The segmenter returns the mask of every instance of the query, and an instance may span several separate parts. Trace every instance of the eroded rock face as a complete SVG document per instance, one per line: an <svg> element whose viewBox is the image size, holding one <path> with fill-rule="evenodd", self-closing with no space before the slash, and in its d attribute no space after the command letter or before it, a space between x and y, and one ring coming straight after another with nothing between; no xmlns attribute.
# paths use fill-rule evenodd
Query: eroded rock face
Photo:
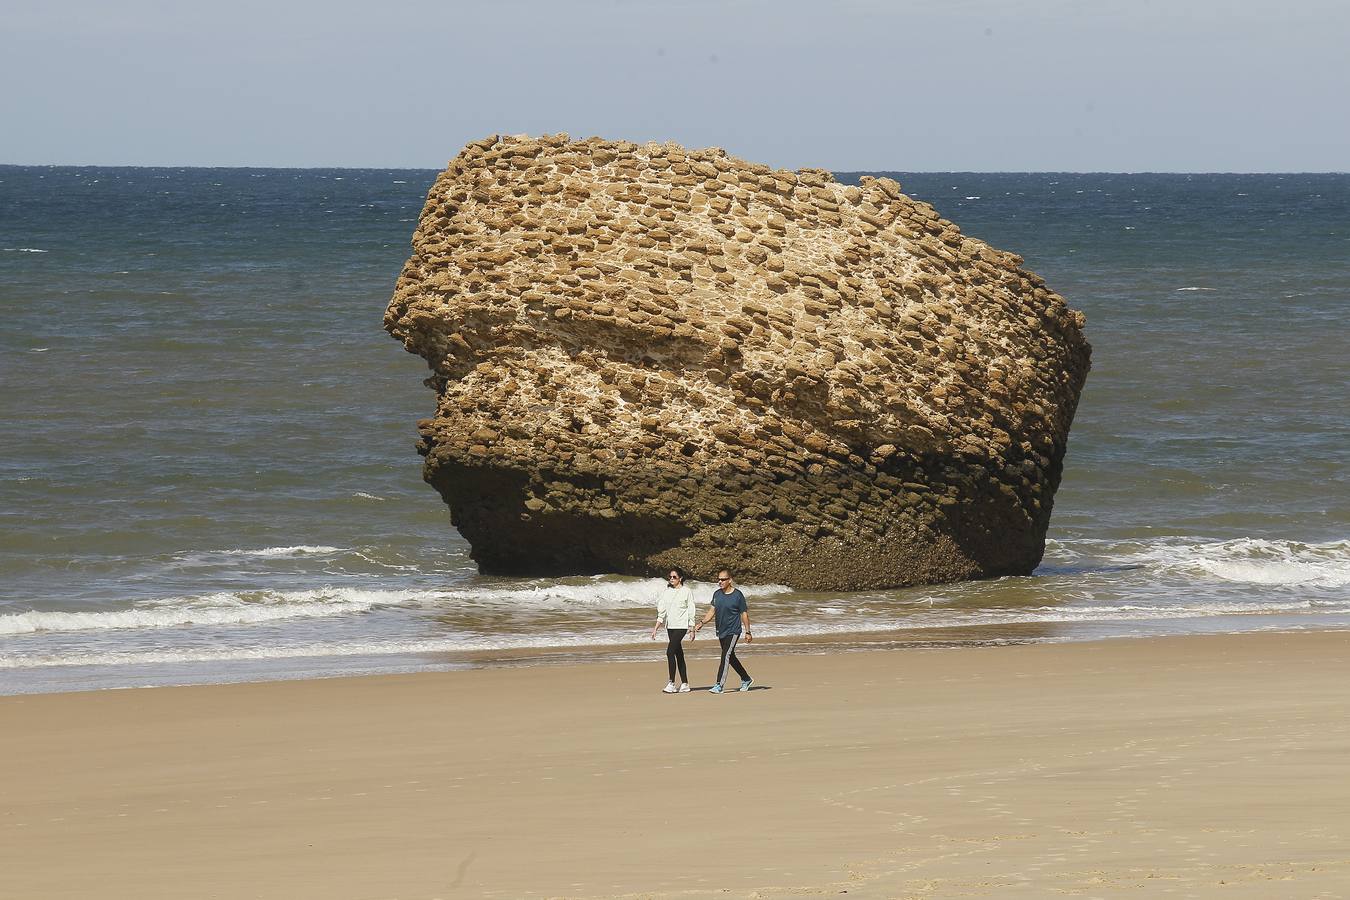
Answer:
<svg viewBox="0 0 1350 900"><path fill-rule="evenodd" d="M426 480L441 492L483 572L533 574L648 573L678 564L704 576L729 565L741 579L813 589L862 589L1031 572L1040 560L1071 421L1090 364L1083 319L1014 256L970 238L887 178L844 187L823 170L783 171L704 149L553 136L491 138L467 146L433 185L384 322L388 331L431 364L436 416L419 423Z"/></svg>

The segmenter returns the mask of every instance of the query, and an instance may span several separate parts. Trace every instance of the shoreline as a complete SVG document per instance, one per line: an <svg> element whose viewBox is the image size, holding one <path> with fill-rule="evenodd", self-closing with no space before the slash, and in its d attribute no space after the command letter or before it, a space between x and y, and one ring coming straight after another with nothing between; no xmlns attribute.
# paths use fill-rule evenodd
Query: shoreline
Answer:
<svg viewBox="0 0 1350 900"><path fill-rule="evenodd" d="M211 662L200 660L143 663L124 666L126 682L86 687L42 684L22 690L0 689L0 698L170 688L286 683L505 669L575 667L616 664L663 664L665 638L654 641L587 645L565 644L482 650L351 655L244 658ZM814 656L840 652L886 652L922 650L952 650L994 647L1075 644L1233 635L1350 632L1350 621L1331 621L1317 626L1269 626L1245 630L1188 631L1160 630L1130 633L1094 632L1077 624L1030 622L873 629L783 634L756 638L750 653L796 656ZM15 683L69 671L72 684L88 676L90 668L105 676L124 667L93 665L0 668L0 676L9 671ZM716 638L685 644L686 657L714 665L717 649ZM299 662L361 660L347 671L328 666L301 668ZM177 677L163 673L174 665L185 667ZM405 662L371 663L381 659ZM1230 617L1214 618L1216 624Z"/></svg>
<svg viewBox="0 0 1350 900"><path fill-rule="evenodd" d="M744 654L758 688L746 694L664 696L663 660L526 667L1 697L0 859L9 889L24 897L304 897L783 896L847 891L852 896L1005 897L1150 895L1168 889L1183 896L1333 896L1350 884L1350 791L1341 766L1350 750L1350 634L1333 631L1188 636L862 653ZM710 661L699 659L689 674L706 687Z"/></svg>

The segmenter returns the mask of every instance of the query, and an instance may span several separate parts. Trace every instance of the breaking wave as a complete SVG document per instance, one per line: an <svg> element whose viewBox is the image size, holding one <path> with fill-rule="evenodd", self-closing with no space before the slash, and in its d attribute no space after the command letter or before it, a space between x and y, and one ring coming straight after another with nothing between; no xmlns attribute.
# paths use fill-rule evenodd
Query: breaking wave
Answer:
<svg viewBox="0 0 1350 900"><path fill-rule="evenodd" d="M468 610L500 610L517 614L587 607L597 610L653 608L664 583L655 579L621 579L599 577L496 587L481 586L435 590L385 590L333 587L293 591L268 590L224 592L193 596L178 596L139 601L128 608L73 612L59 611L30 611L0 616L0 635L99 631L121 629L158 629L185 626L239 626L293 619L325 617L367 612L378 607L414 607ZM773 596L791 591L787 587L771 585L753 588L756 596ZM702 595L702 586L690 585Z"/></svg>
<svg viewBox="0 0 1350 900"><path fill-rule="evenodd" d="M1178 541L1160 541L1142 550L1121 557L1123 561L1149 565L1174 573L1213 580L1278 587L1284 586L1341 587L1350 585L1350 540L1315 543L1249 538L1203 543Z"/></svg>
<svg viewBox="0 0 1350 900"><path fill-rule="evenodd" d="M230 555L240 555L266 557L290 557L306 555L318 555L345 552L345 548L319 545L298 545L294 546L228 550L220 552Z"/></svg>
<svg viewBox="0 0 1350 900"><path fill-rule="evenodd" d="M162 598L140 602L126 609L72 612L56 611L32 611L0 616L0 636L60 632L80 632L122 629L155 629L185 626L249 625L287 619L323 617L365 612L378 606L409 603L425 592L322 588L298 591L221 592L205 595Z"/></svg>

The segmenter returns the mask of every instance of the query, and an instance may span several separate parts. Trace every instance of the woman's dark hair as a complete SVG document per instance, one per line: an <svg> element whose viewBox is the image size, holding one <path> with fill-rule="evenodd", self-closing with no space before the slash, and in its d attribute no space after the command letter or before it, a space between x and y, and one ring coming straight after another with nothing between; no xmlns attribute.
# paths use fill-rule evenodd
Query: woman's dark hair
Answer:
<svg viewBox="0 0 1350 900"><path fill-rule="evenodd" d="M687 574L681 567L671 567L667 570L676 574L682 583L687 581ZM667 581L669 580L667 576Z"/></svg>

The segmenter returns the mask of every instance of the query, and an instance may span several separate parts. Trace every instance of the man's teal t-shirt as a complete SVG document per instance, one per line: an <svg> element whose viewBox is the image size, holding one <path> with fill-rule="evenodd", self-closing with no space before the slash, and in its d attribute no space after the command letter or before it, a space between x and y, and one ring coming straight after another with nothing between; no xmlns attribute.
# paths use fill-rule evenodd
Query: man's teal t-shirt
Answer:
<svg viewBox="0 0 1350 900"><path fill-rule="evenodd" d="M719 588L714 593L711 601L714 608L717 634L719 638L742 634L741 614L748 611L748 606L742 592L738 588L727 594Z"/></svg>

